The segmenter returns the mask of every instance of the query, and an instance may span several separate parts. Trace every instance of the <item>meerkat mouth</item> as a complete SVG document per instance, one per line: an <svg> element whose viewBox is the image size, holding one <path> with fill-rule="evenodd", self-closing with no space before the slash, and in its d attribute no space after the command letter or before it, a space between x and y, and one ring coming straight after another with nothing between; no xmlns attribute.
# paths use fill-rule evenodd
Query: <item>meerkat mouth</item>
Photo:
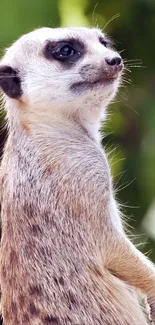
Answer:
<svg viewBox="0 0 155 325"><path fill-rule="evenodd" d="M100 79L97 80L92 82L84 81L72 84L70 87L71 90L74 91L79 91L77 92L81 91L88 90L96 88L99 88L100 86L105 87L114 83L118 78L118 77L114 76L116 77L111 78L109 77L108 79L108 77Z"/></svg>

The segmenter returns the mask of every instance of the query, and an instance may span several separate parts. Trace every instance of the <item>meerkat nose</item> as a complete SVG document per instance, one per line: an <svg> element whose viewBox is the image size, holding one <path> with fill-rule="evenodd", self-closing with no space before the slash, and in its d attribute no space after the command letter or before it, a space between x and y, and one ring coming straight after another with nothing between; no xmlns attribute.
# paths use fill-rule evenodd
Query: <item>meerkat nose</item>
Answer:
<svg viewBox="0 0 155 325"><path fill-rule="evenodd" d="M105 60L106 65L111 76L111 77L117 75L123 68L123 61L121 57L120 56L116 56L111 58L110 57L106 57Z"/></svg>
<svg viewBox="0 0 155 325"><path fill-rule="evenodd" d="M117 67L121 65L122 63L122 58L118 56L111 58L106 57L108 58L105 58L105 62L110 66L114 66L113 67L117 66Z"/></svg>

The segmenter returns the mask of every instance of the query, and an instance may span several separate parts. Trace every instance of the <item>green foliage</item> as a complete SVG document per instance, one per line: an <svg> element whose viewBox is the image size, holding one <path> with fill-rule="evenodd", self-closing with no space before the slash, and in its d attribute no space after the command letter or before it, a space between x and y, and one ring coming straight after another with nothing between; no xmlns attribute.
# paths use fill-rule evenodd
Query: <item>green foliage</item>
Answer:
<svg viewBox="0 0 155 325"><path fill-rule="evenodd" d="M155 60L154 56L155 44L154 40L155 28L155 0L106 0L102 1L96 5L96 0L58 0L29 0L25 1L17 0L1 0L0 7L0 43L1 51L19 36L41 26L47 26L56 27L60 25L92 26L97 25L103 29L107 23L105 30L116 42L116 47L119 51L124 50L122 53L124 59L130 60L135 59L126 63L127 68L131 69L131 73L127 72L126 80L132 79L131 84L124 81L124 87L120 91L115 103L111 105L108 122L104 130L107 134L103 141L109 151L116 147L117 149L113 151L110 155L111 164L114 177L118 190L117 195L119 202L123 202L132 207L123 209L128 215L132 215L131 220L129 217L129 223L136 229L136 233L147 233L147 251L151 248L155 248L155 229L148 216L155 214L155 143L155 94L154 90L155 74ZM120 17L107 24L108 20L114 15L120 13ZM136 59L142 60L142 67L131 67L140 65ZM152 251L150 257L155 261L155 252ZM1 143L3 139L2 134L0 139Z"/></svg>

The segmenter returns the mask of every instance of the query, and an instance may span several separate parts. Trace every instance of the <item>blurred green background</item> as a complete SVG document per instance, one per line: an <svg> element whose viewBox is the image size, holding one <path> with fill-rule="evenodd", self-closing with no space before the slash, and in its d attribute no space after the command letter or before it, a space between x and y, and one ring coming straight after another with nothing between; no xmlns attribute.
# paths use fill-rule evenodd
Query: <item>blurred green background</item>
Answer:
<svg viewBox="0 0 155 325"><path fill-rule="evenodd" d="M109 109L110 114L105 127L103 128L106 135L103 142L106 147L109 154L116 191L116 196L119 202L125 205L122 209L124 213L128 216L128 224L133 227L132 233L138 236L137 242L141 242L140 250L149 252L149 256L155 261L155 142L155 44L155 0L104 0L100 1L94 0L15 0L0 0L0 46L2 55L4 48L8 46L21 35L39 27L46 26L52 27L63 26L98 26L103 29L110 35L115 42L116 47L119 52L123 50L122 55L125 60L129 60L125 65L132 71L127 73L126 80L115 101ZM2 129L0 135L1 153L4 142L5 133ZM119 14L121 15L110 22L108 22L113 16ZM3 117L1 113L0 120L2 126Z"/></svg>

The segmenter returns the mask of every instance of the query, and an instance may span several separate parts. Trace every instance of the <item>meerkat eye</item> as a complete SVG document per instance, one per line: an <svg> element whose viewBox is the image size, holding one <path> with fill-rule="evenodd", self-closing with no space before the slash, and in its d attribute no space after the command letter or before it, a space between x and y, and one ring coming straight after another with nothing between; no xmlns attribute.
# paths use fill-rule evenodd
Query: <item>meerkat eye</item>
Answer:
<svg viewBox="0 0 155 325"><path fill-rule="evenodd" d="M68 58L74 55L76 52L70 45L66 45L64 46L59 49L54 53L54 56L57 60L58 57L58 59L60 58L64 58L62 59Z"/></svg>
<svg viewBox="0 0 155 325"><path fill-rule="evenodd" d="M57 60L63 62L68 62L73 63L78 60L78 59L81 55L81 52L74 48L74 46L69 44L64 44L63 41L61 45L61 43L54 49L53 53L53 57Z"/></svg>
<svg viewBox="0 0 155 325"><path fill-rule="evenodd" d="M108 40L103 38L104 37L99 37L99 41L103 46L108 47L112 46L112 42Z"/></svg>

